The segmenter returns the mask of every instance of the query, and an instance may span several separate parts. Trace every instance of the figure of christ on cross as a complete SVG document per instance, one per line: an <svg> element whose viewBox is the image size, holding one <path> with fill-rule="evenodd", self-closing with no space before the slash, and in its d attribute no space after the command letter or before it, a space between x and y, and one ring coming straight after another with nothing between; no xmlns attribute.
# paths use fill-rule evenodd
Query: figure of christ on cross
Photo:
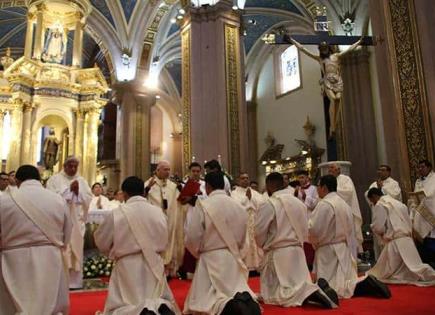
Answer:
<svg viewBox="0 0 435 315"><path fill-rule="evenodd" d="M329 112L330 123L329 134L329 138L334 138L337 124L337 119L339 112L343 89L343 82L340 69L340 59L343 55L356 49L361 43L363 39L361 38L344 51L340 52L335 52L332 46L325 41L321 42L318 47L319 51L319 55L314 54L297 41L291 37L289 37L290 42L294 44L297 48L308 56L318 61L321 67L322 77L320 83L322 90L322 94L327 96L330 101Z"/></svg>

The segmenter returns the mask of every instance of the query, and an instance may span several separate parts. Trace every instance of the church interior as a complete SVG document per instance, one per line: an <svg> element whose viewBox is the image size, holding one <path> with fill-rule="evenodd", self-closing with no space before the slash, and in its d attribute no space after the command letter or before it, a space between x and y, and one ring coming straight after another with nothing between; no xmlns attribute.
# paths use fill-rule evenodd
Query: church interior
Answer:
<svg viewBox="0 0 435 315"><path fill-rule="evenodd" d="M264 192L266 176L274 172L288 175L291 181L296 180L298 171L308 171L314 185L332 163L339 165L342 172L352 178L359 202L363 224L364 243L372 243L370 226L372 214L365 195L371 183L377 180L378 165L391 166L391 177L398 181L405 202L419 177L418 166L423 159L434 162L435 112L435 44L431 36L435 7L432 0L27 0L0 0L0 139L1 171L8 173L25 164L37 165L44 182L61 170L68 156L75 156L80 160L79 172L89 184L100 183L104 190L118 190L126 177L135 175L145 180L151 177L160 161L169 161L172 179L178 183L188 176L190 163L217 160L227 176L235 182L239 174L246 173ZM390 301L359 299L344 301L337 314L356 313L430 314L434 312L433 288L396 286L391 289L394 296ZM93 288L71 293L71 315L87 315L103 309L107 288ZM264 306L264 314L310 314L318 311L312 308L290 309ZM187 282L172 280L171 286L181 307L188 288ZM319 49L325 41L331 57L325 62ZM254 278L250 283L258 291L258 281ZM367 262L372 259L372 251L367 249Z"/></svg>

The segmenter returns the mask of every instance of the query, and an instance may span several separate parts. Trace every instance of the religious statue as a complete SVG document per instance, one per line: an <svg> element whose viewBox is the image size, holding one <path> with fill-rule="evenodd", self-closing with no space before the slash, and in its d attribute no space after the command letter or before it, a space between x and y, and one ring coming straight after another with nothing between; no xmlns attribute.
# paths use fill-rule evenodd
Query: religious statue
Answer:
<svg viewBox="0 0 435 315"><path fill-rule="evenodd" d="M43 158L44 164L47 170L53 171L54 164L55 165L58 161L58 153L59 149L60 141L56 138L54 129L50 127L49 134L46 138L45 137L43 148Z"/></svg>
<svg viewBox="0 0 435 315"><path fill-rule="evenodd" d="M343 88L343 84L340 67L340 58L345 54L357 48L362 43L362 38L349 47L348 49L342 52L335 52L332 46L325 42L321 42L318 47L319 51L319 55L314 54L307 49L297 41L290 37L290 41L300 50L308 56L318 61L321 67L322 77L320 83L322 90L322 94L327 96L330 101L329 114L330 124L329 137L334 138L337 122L337 118L340 108L340 103L342 96Z"/></svg>
<svg viewBox="0 0 435 315"><path fill-rule="evenodd" d="M67 37L65 32L62 26L58 23L57 23L50 27L48 33L46 40L46 44L42 56L42 60L46 62L52 63L56 63L60 64L64 59L66 52L67 44L66 46L67 41Z"/></svg>
<svg viewBox="0 0 435 315"><path fill-rule="evenodd" d="M11 50L9 46L6 51L6 54L0 58L0 62L3 67L4 71L5 70L11 66L14 61L14 60L11 56Z"/></svg>

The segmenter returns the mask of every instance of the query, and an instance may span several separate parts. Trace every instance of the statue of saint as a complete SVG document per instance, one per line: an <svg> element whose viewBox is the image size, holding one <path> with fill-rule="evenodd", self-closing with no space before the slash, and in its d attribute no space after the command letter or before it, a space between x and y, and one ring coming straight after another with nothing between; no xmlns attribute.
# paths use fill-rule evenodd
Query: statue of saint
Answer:
<svg viewBox="0 0 435 315"><path fill-rule="evenodd" d="M58 161L58 153L59 149L60 141L56 138L54 129L50 127L49 134L46 138L45 137L43 148L43 158L44 164L47 170L53 171L54 164L55 165Z"/></svg>
<svg viewBox="0 0 435 315"><path fill-rule="evenodd" d="M332 138L335 136L335 132L337 121L337 115L339 112L339 108L343 90L343 83L341 75L340 62L341 56L353 50L359 46L362 40L362 38L349 47L348 49L342 52L335 52L332 46L325 42L320 43L318 47L319 51L319 55L313 54L297 41L290 37L290 41L300 50L308 56L318 61L321 67L322 77L320 84L322 88L322 94L327 96L330 101L329 113L330 123L330 130L329 137Z"/></svg>
<svg viewBox="0 0 435 315"><path fill-rule="evenodd" d="M50 27L48 33L44 50L42 56L42 60L46 62L53 63L61 63L64 59L66 51L67 45L66 46L67 38L66 33L61 25L55 24L54 26Z"/></svg>

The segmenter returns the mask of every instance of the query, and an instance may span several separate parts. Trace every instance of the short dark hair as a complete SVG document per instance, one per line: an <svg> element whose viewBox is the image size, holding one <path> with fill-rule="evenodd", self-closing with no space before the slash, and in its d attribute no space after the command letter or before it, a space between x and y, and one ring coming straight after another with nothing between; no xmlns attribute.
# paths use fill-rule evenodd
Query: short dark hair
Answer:
<svg viewBox="0 0 435 315"><path fill-rule="evenodd" d="M31 165L21 165L16 172L16 178L21 182L23 182L27 180L35 180L40 181L41 179L39 171L35 166Z"/></svg>
<svg viewBox="0 0 435 315"><path fill-rule="evenodd" d="M256 181L250 181L250 185L254 184L258 185L258 182Z"/></svg>
<svg viewBox="0 0 435 315"><path fill-rule="evenodd" d="M378 187L374 187L370 189L369 190L366 197L371 198L374 196L378 196L380 197L384 195L381 189L377 188Z"/></svg>
<svg viewBox="0 0 435 315"><path fill-rule="evenodd" d="M131 176L126 178L123 182L121 186L122 191L126 193L130 196L143 196L144 194L144 181L138 177L136 176Z"/></svg>
<svg viewBox="0 0 435 315"><path fill-rule="evenodd" d="M277 172L273 172L266 176L266 183L269 183L280 189L282 189L284 185L284 182L283 175Z"/></svg>
<svg viewBox="0 0 435 315"><path fill-rule="evenodd" d="M93 190L96 185L97 187L97 185L101 187L102 189L102 187L101 183L97 182L93 184L91 188Z"/></svg>
<svg viewBox="0 0 435 315"><path fill-rule="evenodd" d="M200 167L198 168L202 169L202 166L197 162L192 162L189 166L188 170L189 169L190 170L194 167Z"/></svg>
<svg viewBox="0 0 435 315"><path fill-rule="evenodd" d="M297 177L298 176L302 175L309 176L309 172L305 170L300 170L296 172Z"/></svg>
<svg viewBox="0 0 435 315"><path fill-rule="evenodd" d="M300 186L300 182L298 180L294 180L289 182L289 186L294 187L292 188L297 188L295 187Z"/></svg>
<svg viewBox="0 0 435 315"><path fill-rule="evenodd" d="M325 175L321 177L319 181L319 186L326 186L329 192L336 192L337 190L337 180L335 176L331 175Z"/></svg>
<svg viewBox="0 0 435 315"><path fill-rule="evenodd" d="M11 170L7 175L11 176L9 175L14 174L17 172L15 170Z"/></svg>
<svg viewBox="0 0 435 315"><path fill-rule="evenodd" d="M383 167L386 168L387 171L390 172L391 172L391 167L390 166L385 164L381 164L380 166L379 164L379 168Z"/></svg>
<svg viewBox="0 0 435 315"><path fill-rule="evenodd" d="M418 164L423 164L427 167L432 168L432 164L429 160L425 159L424 160L420 160Z"/></svg>
<svg viewBox="0 0 435 315"><path fill-rule="evenodd" d="M205 179L206 184L210 185L214 190L220 189L224 189L225 185L224 178L224 174L221 172L211 172L206 174Z"/></svg>
<svg viewBox="0 0 435 315"><path fill-rule="evenodd" d="M207 168L211 170L217 169L216 170L220 171L222 170L221 167L220 163L216 160L215 161L214 159L209 161L204 164L204 168Z"/></svg>
<svg viewBox="0 0 435 315"><path fill-rule="evenodd" d="M0 176L10 176L8 174L4 172L0 172Z"/></svg>
<svg viewBox="0 0 435 315"><path fill-rule="evenodd" d="M243 176L241 175L247 174L249 177L249 173L245 171L240 171L238 175L238 177Z"/></svg>

